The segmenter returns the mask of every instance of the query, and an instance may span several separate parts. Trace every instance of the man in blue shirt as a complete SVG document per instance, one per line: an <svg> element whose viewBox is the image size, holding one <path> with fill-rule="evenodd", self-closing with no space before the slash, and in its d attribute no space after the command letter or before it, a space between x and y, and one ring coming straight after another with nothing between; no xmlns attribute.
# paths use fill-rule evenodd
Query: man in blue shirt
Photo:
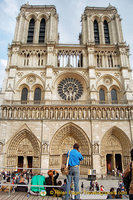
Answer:
<svg viewBox="0 0 133 200"><path fill-rule="evenodd" d="M80 199L79 188L79 169L80 161L84 160L83 159L83 157L79 151L79 146L76 142L73 147L73 150L72 150L67 153L67 158L69 154L69 162L68 164L70 171L67 178L66 196L66 198L64 199L69 200L70 198L70 186L72 181L72 177L73 175L74 185L74 189L75 199L78 200Z"/></svg>

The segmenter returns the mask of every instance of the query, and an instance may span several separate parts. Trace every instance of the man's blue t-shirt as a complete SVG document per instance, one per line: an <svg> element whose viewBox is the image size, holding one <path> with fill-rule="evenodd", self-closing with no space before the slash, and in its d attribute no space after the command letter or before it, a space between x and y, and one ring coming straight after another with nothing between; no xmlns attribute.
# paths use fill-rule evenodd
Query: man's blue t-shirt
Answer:
<svg viewBox="0 0 133 200"><path fill-rule="evenodd" d="M83 158L83 157L80 152L79 152L75 149L74 149L70 151L69 160L69 161L68 165L71 166L79 165L80 163L81 160L82 162ZM67 156L68 158L69 151L67 152Z"/></svg>

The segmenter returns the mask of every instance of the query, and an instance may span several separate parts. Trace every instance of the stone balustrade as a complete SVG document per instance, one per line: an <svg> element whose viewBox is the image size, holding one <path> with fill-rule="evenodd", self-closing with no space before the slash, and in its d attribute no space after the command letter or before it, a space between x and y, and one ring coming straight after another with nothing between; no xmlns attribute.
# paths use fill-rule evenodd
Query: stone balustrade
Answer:
<svg viewBox="0 0 133 200"><path fill-rule="evenodd" d="M2 105L1 108L0 114L0 118L5 119L21 119L26 120L24 119L37 120L87 120L128 120L133 119L133 106L131 105L84 105L86 106L80 105L62 105L64 106L58 105L42 105L44 106L38 105L39 106L33 105L35 106L29 105Z"/></svg>

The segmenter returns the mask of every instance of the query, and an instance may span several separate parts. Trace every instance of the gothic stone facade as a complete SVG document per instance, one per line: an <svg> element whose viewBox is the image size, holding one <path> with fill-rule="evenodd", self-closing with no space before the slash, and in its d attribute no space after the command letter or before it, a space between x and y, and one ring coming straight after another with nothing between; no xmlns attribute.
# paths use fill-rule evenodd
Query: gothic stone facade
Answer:
<svg viewBox="0 0 133 200"><path fill-rule="evenodd" d="M82 30L79 36L80 44L72 45L59 43L58 24L58 16L55 6L35 6L26 4L21 7L20 12L16 20L16 27L13 42L8 48L8 63L6 69L6 73L0 98L1 109L0 116L0 128L1 132L0 149L0 160L1 166L10 167L40 167L44 169L54 168L59 169L66 158L66 153L73 145L76 141L80 146L80 150L84 157L80 167L81 174L87 174L89 169L96 169L97 175L105 175L110 172L115 168L122 171L130 160L130 150L132 146L133 120L133 93L131 73L131 69L129 61L129 48L124 41L121 24L121 19L115 7L110 5L106 8L92 7L86 7L81 18Z"/></svg>

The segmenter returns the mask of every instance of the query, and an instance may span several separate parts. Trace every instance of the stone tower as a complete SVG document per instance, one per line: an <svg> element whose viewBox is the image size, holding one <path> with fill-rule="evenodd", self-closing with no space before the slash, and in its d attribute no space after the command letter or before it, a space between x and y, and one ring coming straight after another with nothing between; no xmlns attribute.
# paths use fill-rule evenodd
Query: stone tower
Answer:
<svg viewBox="0 0 133 200"><path fill-rule="evenodd" d="M110 5L106 8L98 7L86 7L81 18L82 28L81 32L79 36L80 44L73 45L65 44L60 44L58 40L58 16L55 6L39 6L25 4L21 7L20 12L16 20L16 27L13 41L8 48L8 62L6 70L6 74L1 94L1 102L0 124L1 128L0 155L0 160L2 166L16 168L40 168L44 172L50 168L56 169L60 169L62 163L66 162L66 154L68 150L72 148L75 142L79 143L81 152L84 157L80 168L81 174L87 174L89 169L96 169L97 176L104 175L113 171L116 167L120 172L125 168L130 158L130 150L132 146L133 118L133 95L131 71L129 60L129 46L124 42L121 25L121 20L116 8Z"/></svg>

